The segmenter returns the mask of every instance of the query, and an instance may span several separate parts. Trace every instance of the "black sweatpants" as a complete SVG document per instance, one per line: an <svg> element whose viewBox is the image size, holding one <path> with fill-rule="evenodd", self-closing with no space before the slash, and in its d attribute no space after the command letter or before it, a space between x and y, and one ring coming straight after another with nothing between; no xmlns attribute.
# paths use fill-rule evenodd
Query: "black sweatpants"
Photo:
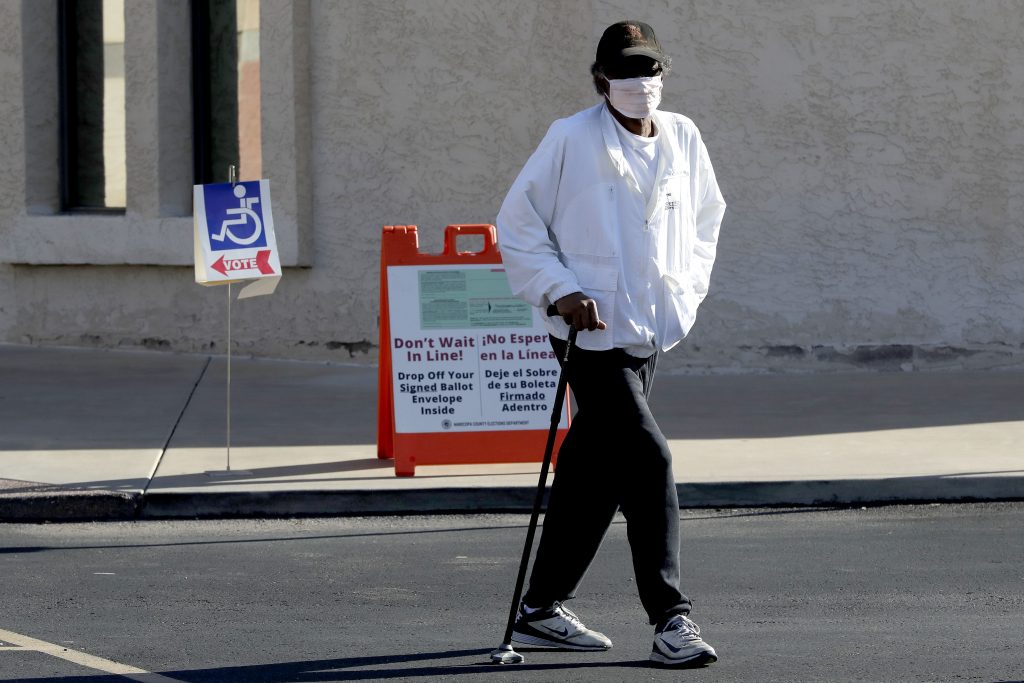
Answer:
<svg viewBox="0 0 1024 683"><path fill-rule="evenodd" d="M531 607L544 607L573 597L619 508L627 521L627 532L640 599L652 624L664 623L670 615L690 613L690 601L679 589L679 510L669 448L647 405L658 355L646 359L636 358L619 349L594 351L572 348L566 373L578 410L561 447L539 547L524 602ZM561 363L566 343L552 336L552 345Z"/></svg>

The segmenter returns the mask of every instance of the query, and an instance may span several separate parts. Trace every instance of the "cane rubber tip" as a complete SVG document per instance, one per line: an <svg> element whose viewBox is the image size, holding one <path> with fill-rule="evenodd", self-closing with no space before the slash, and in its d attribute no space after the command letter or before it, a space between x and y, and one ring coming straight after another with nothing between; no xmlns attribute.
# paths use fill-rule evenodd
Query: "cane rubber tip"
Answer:
<svg viewBox="0 0 1024 683"><path fill-rule="evenodd" d="M510 645L503 644L490 653L490 661L494 664L518 664L524 662L524 657L514 651Z"/></svg>

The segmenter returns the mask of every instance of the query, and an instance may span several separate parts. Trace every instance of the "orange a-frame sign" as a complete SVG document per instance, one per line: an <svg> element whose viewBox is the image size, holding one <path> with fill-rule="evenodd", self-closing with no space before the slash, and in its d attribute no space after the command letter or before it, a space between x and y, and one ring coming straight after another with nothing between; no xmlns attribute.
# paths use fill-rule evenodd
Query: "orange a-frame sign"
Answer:
<svg viewBox="0 0 1024 683"><path fill-rule="evenodd" d="M384 226L382 237L380 285L381 296L378 398L378 458L394 458L396 476L413 476L417 465L530 462L542 460L558 376L558 365L537 310L511 296L497 244L496 231L493 225L449 225L445 230L444 248L441 254L419 253L417 226ZM484 246L480 252L459 252L456 247L460 236L483 236ZM569 416L567 399L556 440L556 452L567 431Z"/></svg>

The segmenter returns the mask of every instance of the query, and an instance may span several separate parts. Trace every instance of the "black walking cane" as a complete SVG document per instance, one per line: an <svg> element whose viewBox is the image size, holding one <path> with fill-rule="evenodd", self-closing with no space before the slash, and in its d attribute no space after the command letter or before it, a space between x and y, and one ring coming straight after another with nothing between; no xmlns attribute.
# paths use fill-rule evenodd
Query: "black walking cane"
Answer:
<svg viewBox="0 0 1024 683"><path fill-rule="evenodd" d="M503 642L498 648L490 653L490 662L497 664L516 664L524 662L524 657L513 649L511 643L513 630L524 584L527 566L531 552L540 510L543 500L546 482L553 451L554 443L564 404L567 381L565 369L570 352L576 341L577 331L575 327L570 327L568 338L561 365L545 452L525 543L523 551ZM549 317L558 315L556 307L552 305L546 310Z"/></svg>

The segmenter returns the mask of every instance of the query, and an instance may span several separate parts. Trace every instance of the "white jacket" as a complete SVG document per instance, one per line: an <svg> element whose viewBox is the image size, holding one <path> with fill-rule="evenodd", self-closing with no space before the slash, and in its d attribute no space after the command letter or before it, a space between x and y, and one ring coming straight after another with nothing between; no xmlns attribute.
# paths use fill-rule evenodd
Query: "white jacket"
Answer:
<svg viewBox="0 0 1024 683"><path fill-rule="evenodd" d="M496 221L503 260L513 294L540 308L578 290L595 299L606 330L581 333L576 344L591 351L612 349L615 294L623 279L618 247L623 226L638 225L650 233L650 258L660 281L651 283L656 289L656 344L665 352L682 340L693 325L698 306L707 294L720 226L726 205L718 187L708 153L693 122L682 114L655 112L660 158L654 192L646 205L621 148L615 124L602 103L554 123L520 173L502 205ZM542 313L553 336L565 339L569 329L559 317L548 318Z"/></svg>

